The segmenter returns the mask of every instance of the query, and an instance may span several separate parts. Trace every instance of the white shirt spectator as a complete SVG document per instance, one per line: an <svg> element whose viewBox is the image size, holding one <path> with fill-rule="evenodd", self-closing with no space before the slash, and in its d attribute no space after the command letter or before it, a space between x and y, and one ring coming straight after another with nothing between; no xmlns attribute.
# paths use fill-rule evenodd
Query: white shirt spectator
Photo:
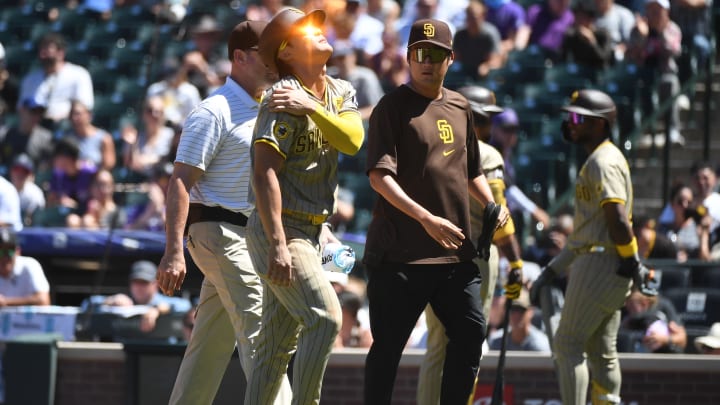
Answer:
<svg viewBox="0 0 720 405"><path fill-rule="evenodd" d="M26 75L21 84L19 100L34 99L38 104L46 106L45 117L56 121L68 118L72 100L80 100L88 109L92 109L94 105L94 97L92 81L90 74L84 67L69 62L65 62L57 73L47 76L44 70L37 68Z"/></svg>
<svg viewBox="0 0 720 405"><path fill-rule="evenodd" d="M32 295L38 293L44 293L50 291L49 283L39 262L34 258L23 256L16 256L15 263L12 273L9 278L0 277L0 295L7 297L20 297Z"/></svg>
<svg viewBox="0 0 720 405"><path fill-rule="evenodd" d="M17 191L13 184L0 175L0 224L11 225L15 231L20 231L23 227L20 209L20 199Z"/></svg>

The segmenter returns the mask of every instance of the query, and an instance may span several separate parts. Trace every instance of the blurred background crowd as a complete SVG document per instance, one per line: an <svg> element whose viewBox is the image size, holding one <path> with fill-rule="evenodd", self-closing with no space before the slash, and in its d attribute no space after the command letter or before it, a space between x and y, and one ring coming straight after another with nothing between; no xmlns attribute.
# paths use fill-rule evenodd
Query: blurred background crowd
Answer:
<svg viewBox="0 0 720 405"><path fill-rule="evenodd" d="M528 283L561 247L572 229L571 188L581 156L560 138L561 106L576 88L597 87L611 95L620 109L613 138L626 152L642 148L647 139L656 146L655 131L663 131L674 148L690 147L690 135L700 124L691 112L700 101L695 86L701 76L714 73L718 24L712 24L719 8L709 0L537 0L258 0L6 0L0 14L0 190L3 222L20 232L24 227L62 227L93 230L112 229L163 231L165 193L184 119L200 100L223 83L230 70L225 48L227 34L241 19L268 20L281 8L288 5L307 10L322 8L329 14L324 31L335 50L327 72L352 82L365 123L381 96L407 81L406 44L410 26L416 19L430 17L447 21L453 30L455 59L445 83L450 89L474 83L494 91L505 112L493 118L492 143L503 155L507 172L508 203L521 237ZM669 350L699 350L686 336L705 336L719 319L709 311L701 321L684 326L693 317L681 317L687 306L671 289L707 288L705 309L720 292L720 265L710 265L720 259L720 198L717 181L717 162L697 159L680 168L661 197L646 206L637 206L634 224L644 258L665 260L663 292L676 308L675 319L657 315L657 302L628 304L628 316L652 310L651 322L638 315L623 325L630 329L648 328L656 319L665 319L664 337L681 329L687 335ZM338 212L330 219L341 237L362 244L375 196L365 176L364 148L356 157L341 156ZM348 319L337 345L369 347L362 266L358 263L349 280L335 283ZM542 328L539 315L520 299L513 311L529 315L512 317L516 334L532 325ZM627 350L655 351L657 345L632 339ZM503 305L498 291L491 326L497 329ZM421 320L409 346L422 347L424 334Z"/></svg>

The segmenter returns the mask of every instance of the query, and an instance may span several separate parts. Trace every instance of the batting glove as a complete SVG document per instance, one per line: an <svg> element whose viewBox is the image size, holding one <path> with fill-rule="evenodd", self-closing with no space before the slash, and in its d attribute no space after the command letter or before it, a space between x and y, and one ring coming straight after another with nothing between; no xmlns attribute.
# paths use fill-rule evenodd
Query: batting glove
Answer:
<svg viewBox="0 0 720 405"><path fill-rule="evenodd" d="M623 277L632 278L634 286L643 294L647 296L656 296L658 293L654 270L648 268L641 263L637 255L624 258L621 258L619 268L618 266L617 274Z"/></svg>
<svg viewBox="0 0 720 405"><path fill-rule="evenodd" d="M504 287L505 291L505 295L507 299L514 300L518 299L520 295L522 288L522 268L512 268L508 274L507 282Z"/></svg>
<svg viewBox="0 0 720 405"><path fill-rule="evenodd" d="M532 284L530 289L529 296L532 305L539 307L540 305L540 298L541 290L545 287L551 285L557 275L551 267L547 266L542 269L540 274L537 278Z"/></svg>

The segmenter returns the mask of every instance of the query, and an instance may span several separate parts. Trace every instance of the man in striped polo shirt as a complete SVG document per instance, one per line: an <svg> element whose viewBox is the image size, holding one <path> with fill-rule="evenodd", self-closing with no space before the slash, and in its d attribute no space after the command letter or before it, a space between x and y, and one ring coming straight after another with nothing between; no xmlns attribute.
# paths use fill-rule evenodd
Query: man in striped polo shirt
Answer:
<svg viewBox="0 0 720 405"><path fill-rule="evenodd" d="M178 148L167 197L167 245L156 275L159 285L165 294L171 295L181 287L186 273L186 265L183 253L183 234L187 234L187 247L193 259L204 275L194 327L170 399L171 404L208 404L212 403L236 344L240 355L241 366L248 377L254 368L254 357L257 335L260 327L262 300L262 284L254 270L247 250L245 224L253 206L248 200L250 184L250 143L262 93L277 77L265 67L257 52L257 42L266 22L246 21L234 27L228 42L228 56L233 66L225 84L198 105L186 119ZM275 404L288 404L291 395L288 379L284 377Z"/></svg>

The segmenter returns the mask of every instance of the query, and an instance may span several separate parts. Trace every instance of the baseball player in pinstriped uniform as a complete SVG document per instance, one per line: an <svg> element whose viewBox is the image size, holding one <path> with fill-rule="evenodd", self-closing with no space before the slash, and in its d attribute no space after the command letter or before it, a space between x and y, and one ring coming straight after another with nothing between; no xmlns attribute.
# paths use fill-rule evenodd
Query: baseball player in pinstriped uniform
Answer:
<svg viewBox="0 0 720 405"><path fill-rule="evenodd" d="M181 287L186 271L183 249L183 232L187 227L189 252L204 275L194 327L170 399L171 404L211 405L237 342L243 372L248 376L254 367L253 356L261 319L262 285L252 266L246 245L246 220L253 207L248 198L250 187L250 143L261 94L276 79L276 75L265 67L256 52L259 37L266 23L246 21L237 25L231 33L228 43L228 56L232 64L231 73L225 84L201 103L186 119L178 150L167 198L167 245L157 273L158 283L168 296ZM276 404L288 404L291 396L289 383L285 377Z"/></svg>
<svg viewBox="0 0 720 405"><path fill-rule="evenodd" d="M499 151L489 144L491 121L492 116L503 111L496 103L494 92L480 86L468 86L458 89L458 92L467 98L473 113L475 134L478 140L482 170L486 177L496 203L505 205L504 160ZM511 263L511 270L505 292L508 299L518 299L522 283L522 261L513 223L510 217L506 224L495 232L488 261L478 257L473 260L480 270L482 281L480 294L483 314L487 321L498 276L499 257L496 246L497 244ZM420 367L417 395L417 405L438 405L440 398L440 385L442 370L445 359L445 351L448 340L444 328L429 305L426 309L426 320L428 331L426 352ZM482 226L484 209L477 200L470 199L471 227L470 238L473 242L478 240Z"/></svg>
<svg viewBox="0 0 720 405"><path fill-rule="evenodd" d="M600 91L587 89L574 92L569 104L562 109L568 112L568 119L563 122L563 135L566 139L583 147L589 156L579 171L576 183L574 229L568 239L566 247L547 266L532 286L531 299L537 303L540 292L558 273L568 274L565 302L557 331L552 342L562 401L566 405L585 405L588 387L591 381L591 400L593 404L620 404L621 373L616 348L616 342L620 321L620 310L633 285L647 295L658 294L649 284L652 280L652 273L640 263L637 251L637 243L631 227L633 192L628 164L620 150L610 142L611 129L616 116L615 104L609 96Z"/></svg>
<svg viewBox="0 0 720 405"><path fill-rule="evenodd" d="M366 360L364 402L368 405L391 404L394 381L403 349L420 314L429 303L447 331L448 340L442 379L441 400L443 404L464 404L468 402L477 373L485 327L480 298L481 277L473 260L478 252L470 238L470 195L486 205L494 202L491 190L481 169L479 148L473 131L471 110L466 99L456 92L443 88L443 80L453 59L451 33L447 24L439 20L423 19L415 22L411 28L407 58L410 68L410 82L383 97L370 117L367 166L371 186L380 194L368 232L364 259L369 275L368 293L373 343ZM503 226L508 217L507 209L502 209L498 222Z"/></svg>
<svg viewBox="0 0 720 405"><path fill-rule="evenodd" d="M323 223L334 210L339 152L352 155L358 152L363 142L364 132L353 89L349 82L325 76L325 65L333 50L320 30L326 14L320 9L307 14L289 7L275 15L263 32L259 42L259 52L265 63L280 74L281 79L266 94L260 108L253 138L253 190L257 205L248 222L248 245L253 263L264 282L263 315L257 354L257 362L245 399L245 405L267 404L277 391L291 356L295 352L293 375L293 404L319 404L322 381L329 356L342 320L341 309L337 296L322 268L320 252L325 242L339 242Z"/></svg>

